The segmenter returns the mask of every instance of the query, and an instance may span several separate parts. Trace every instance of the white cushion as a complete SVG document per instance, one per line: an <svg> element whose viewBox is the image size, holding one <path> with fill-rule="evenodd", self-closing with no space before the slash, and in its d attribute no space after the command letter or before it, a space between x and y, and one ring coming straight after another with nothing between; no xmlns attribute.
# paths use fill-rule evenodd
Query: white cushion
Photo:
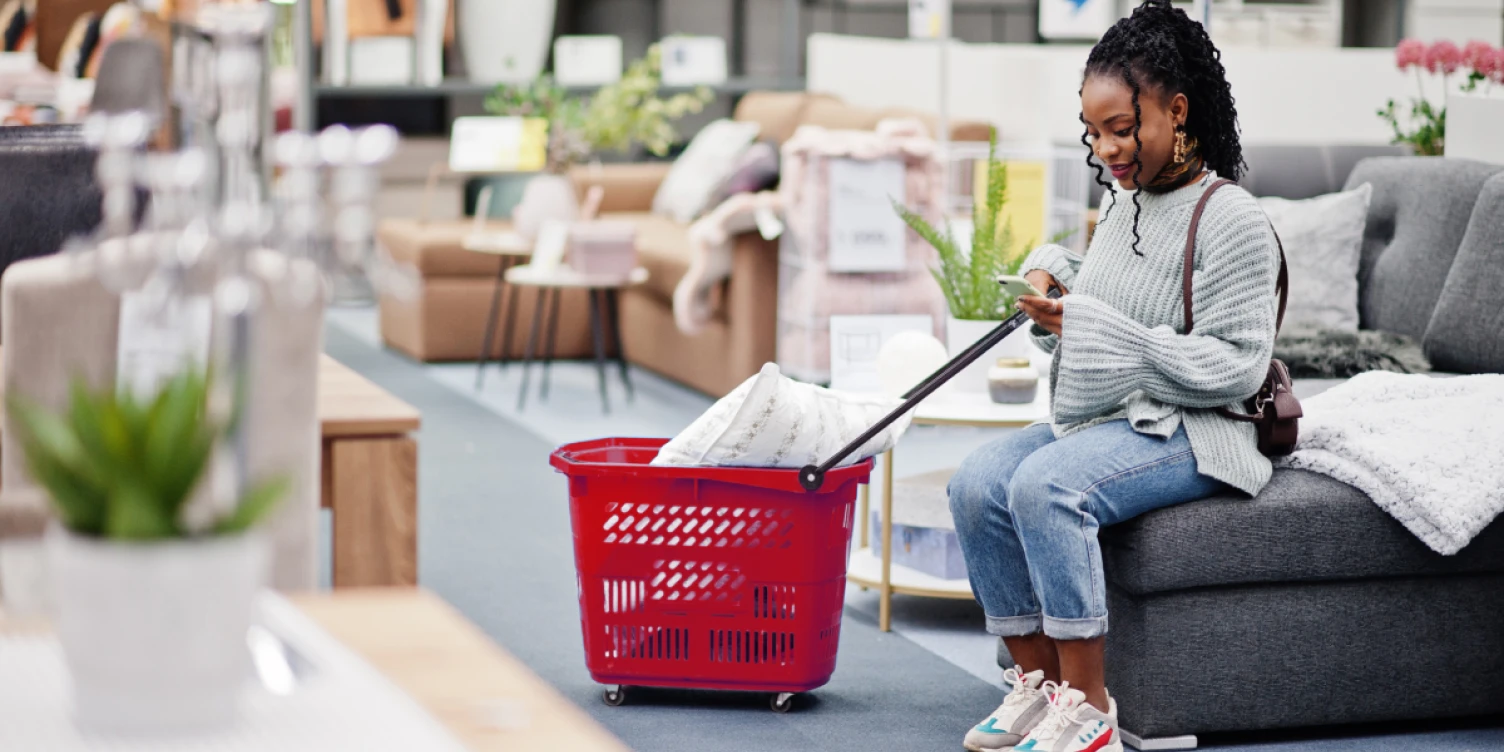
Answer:
<svg viewBox="0 0 1504 752"><path fill-rule="evenodd" d="M691 222L706 209L714 193L732 174L742 153L754 143L760 130L759 123L719 119L705 126L693 139L671 168L654 197L652 208L653 213L683 223Z"/></svg>
<svg viewBox="0 0 1504 752"><path fill-rule="evenodd" d="M758 374L745 381L662 448L651 464L677 466L713 466L799 468L825 461L901 404L900 400L835 391L783 377L776 365L768 362ZM842 462L843 467L891 449L908 426L911 414L905 414Z"/></svg>
<svg viewBox="0 0 1504 752"><path fill-rule="evenodd" d="M1359 326L1357 277L1361 252L1361 244L1373 187L1366 183L1352 190L1303 200L1272 198L1258 199L1281 238L1287 256L1290 279L1285 328L1316 328L1356 332Z"/></svg>

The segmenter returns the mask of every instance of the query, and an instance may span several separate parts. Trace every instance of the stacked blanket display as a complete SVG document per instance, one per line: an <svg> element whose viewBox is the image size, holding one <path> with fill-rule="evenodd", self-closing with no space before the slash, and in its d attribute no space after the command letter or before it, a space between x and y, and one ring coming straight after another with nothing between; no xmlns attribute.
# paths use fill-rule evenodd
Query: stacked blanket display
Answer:
<svg viewBox="0 0 1504 752"><path fill-rule="evenodd" d="M1376 371L1365 373L1305 401L1299 442L1293 455L1275 461L1278 466L1305 469L1325 474L1360 489L1436 552L1449 556L1459 551L1504 510L1504 374L1489 374L1441 378Z"/></svg>
<svg viewBox="0 0 1504 752"><path fill-rule="evenodd" d="M830 378L830 316L837 315L919 314L932 316L935 336L942 337L946 311L944 300L929 271L936 255L933 249L913 232L905 229L905 269L897 272L869 273L842 273L829 270L829 167L833 159L881 160L898 158L903 164L905 205L932 220L941 215L942 179L935 143L917 120L888 120L872 132L830 130L814 126L802 126L783 147L780 195L786 228L780 247L777 360L782 372L805 381L824 383Z"/></svg>

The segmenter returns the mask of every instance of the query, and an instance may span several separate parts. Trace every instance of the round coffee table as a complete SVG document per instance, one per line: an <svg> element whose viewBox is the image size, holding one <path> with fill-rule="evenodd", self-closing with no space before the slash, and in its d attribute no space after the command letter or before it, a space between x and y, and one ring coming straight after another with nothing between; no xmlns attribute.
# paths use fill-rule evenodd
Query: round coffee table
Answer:
<svg viewBox="0 0 1504 752"><path fill-rule="evenodd" d="M519 396L518 409L524 407L528 389L530 366L538 341L546 304L551 297L543 352L544 374L539 397L546 399L550 366L555 350L561 292L568 289L584 289L589 297L589 314L603 410L610 413L606 374L607 332L615 343L615 356L629 401L633 396L620 321L619 290L645 283L649 275L647 268L638 267L625 274L583 274L566 265L547 270L531 265L510 267L505 273L505 280L511 287L534 287L539 289L535 311L522 362L523 374Z"/></svg>
<svg viewBox="0 0 1504 752"><path fill-rule="evenodd" d="M485 231L483 221L477 221L475 230L464 238L461 246L466 250L498 257L498 268L477 367L476 390L482 389L486 365L491 361L502 297L506 288L506 274L512 268L526 263L532 255L533 243L513 230ZM503 328L503 340L500 354L495 359L503 369L512 350L513 322L516 314L517 296L514 291L508 295L507 314Z"/></svg>
<svg viewBox="0 0 1504 752"><path fill-rule="evenodd" d="M860 499L858 546L852 555L848 567L848 581L878 590L879 596L879 629L887 633L891 626L891 602L893 594L952 599L973 599L973 594L968 580L947 580L892 563L892 517L894 478L893 450L882 457L882 474L881 555L874 554L869 544L868 522L870 511L869 487L864 487ZM1043 376L1036 401L1028 404L1008 405L993 403L985 393L959 392L947 389L941 390L915 408L912 424L1000 428L1021 428L1050 417L1047 382Z"/></svg>

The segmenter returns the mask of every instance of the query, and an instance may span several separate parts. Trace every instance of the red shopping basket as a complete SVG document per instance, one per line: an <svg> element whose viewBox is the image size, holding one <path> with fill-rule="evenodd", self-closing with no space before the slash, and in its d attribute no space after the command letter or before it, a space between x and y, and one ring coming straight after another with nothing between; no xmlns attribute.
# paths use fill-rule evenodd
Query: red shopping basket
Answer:
<svg viewBox="0 0 1504 752"><path fill-rule="evenodd" d="M1029 319L1018 312L904 395L904 403L824 462L797 470L650 466L665 439L608 439L564 445L551 455L551 465L569 477L571 515L587 667L595 681L607 684L606 703L620 705L627 685L765 691L775 692L773 709L787 711L793 694L825 685L835 668L854 504L858 486L868 481L873 460L842 468L840 463ZM1062 293L1053 287L1047 297L1056 298Z"/></svg>
<svg viewBox="0 0 1504 752"><path fill-rule="evenodd" d="M650 466L664 440L615 438L564 445L551 455L551 465L569 477L570 508L587 667L594 680L607 685L606 702L619 705L628 685L774 692L774 709L787 711L791 695L827 684L835 667L857 486L868 481L872 460L830 471L820 492L805 491L795 470Z"/></svg>

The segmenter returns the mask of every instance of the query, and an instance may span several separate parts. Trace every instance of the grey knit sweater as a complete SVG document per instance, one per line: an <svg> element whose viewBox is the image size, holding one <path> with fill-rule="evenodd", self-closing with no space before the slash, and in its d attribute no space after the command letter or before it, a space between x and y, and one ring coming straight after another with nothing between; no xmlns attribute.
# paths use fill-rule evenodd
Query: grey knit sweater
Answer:
<svg viewBox="0 0 1504 752"><path fill-rule="evenodd" d="M1141 194L1139 257L1133 250L1133 204L1131 194L1120 191L1105 198L1102 217L1084 259L1057 244L1039 247L1026 259L1021 272L1045 269L1067 288L1061 338L1033 326L1034 342L1053 355L1051 396L1054 433L1060 438L1095 424L1126 417L1138 433L1169 437L1183 423L1201 473L1255 495L1271 477L1272 465L1257 449L1254 426L1219 416L1212 407L1224 406L1241 411L1243 401L1257 391L1267 371L1275 335L1278 252L1270 223L1254 198L1241 188L1226 185L1214 194L1203 215L1197 238L1193 278L1195 330L1185 336L1181 294L1184 245L1195 205L1215 176L1211 175L1184 188L1162 195Z"/></svg>

